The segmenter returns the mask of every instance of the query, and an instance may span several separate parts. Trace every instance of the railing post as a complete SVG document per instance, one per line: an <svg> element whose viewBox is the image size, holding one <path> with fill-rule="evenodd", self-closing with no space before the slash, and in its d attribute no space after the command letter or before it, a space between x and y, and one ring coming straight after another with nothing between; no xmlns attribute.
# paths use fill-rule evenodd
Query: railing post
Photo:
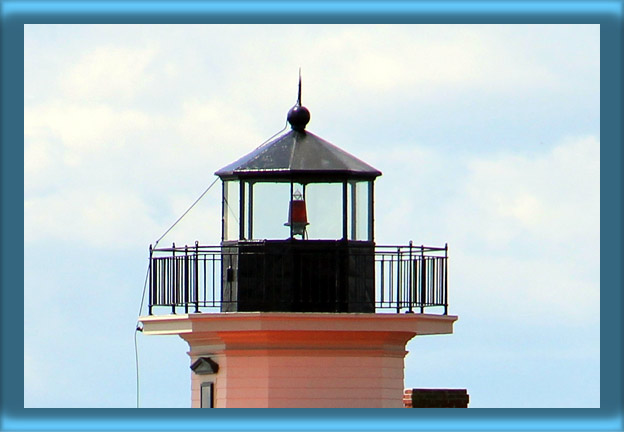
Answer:
<svg viewBox="0 0 624 432"><path fill-rule="evenodd" d="M445 243L445 247L444 268L444 315L448 315L448 243Z"/></svg>
<svg viewBox="0 0 624 432"><path fill-rule="evenodd" d="M411 239L409 242L409 270L408 293L408 309L407 313L413 313L413 274L412 251L413 243Z"/></svg>
<svg viewBox="0 0 624 432"><path fill-rule="evenodd" d="M184 268L184 287L182 299L184 303L185 314L188 314L188 306L190 298L190 287L189 285L190 281L189 274L189 264L188 245L185 245Z"/></svg>
<svg viewBox="0 0 624 432"><path fill-rule="evenodd" d="M148 306L148 315L152 315L153 298L154 280L152 273L153 269L152 270L153 260L153 248L151 243L149 249L149 263L148 267L149 277L149 283Z"/></svg>
<svg viewBox="0 0 624 432"><path fill-rule="evenodd" d="M198 272L199 274L199 268L198 264L199 260L198 247L199 242L195 240L195 253L194 272L194 276L195 298L195 313L199 313L199 277ZM205 273L204 276L205 278Z"/></svg>
<svg viewBox="0 0 624 432"><path fill-rule="evenodd" d="M397 313L400 313L401 306L402 290L401 279L402 257L400 247L397 247Z"/></svg>
<svg viewBox="0 0 624 432"><path fill-rule="evenodd" d="M171 289L172 293L171 299L172 305L172 314L176 314L177 287L177 265L175 255L175 243L172 243L172 285Z"/></svg>
<svg viewBox="0 0 624 432"><path fill-rule="evenodd" d="M421 304L420 309L421 313L424 313L426 294L426 261L424 255L424 245L421 245L421 300Z"/></svg>
<svg viewBox="0 0 624 432"><path fill-rule="evenodd" d="M221 275L221 271L222 267L221 260L222 262L222 249L219 249L219 254L214 253L210 254L212 266L212 281L211 306L215 306L216 290L216 262L219 261L219 275ZM221 303L223 303L223 295L222 290L223 280L221 276L219 280L219 298ZM206 279L204 279L204 301L208 300L207 299L206 286ZM204 269L205 269L206 262L204 259ZM204 270L204 275L207 273ZM206 258L209 256L206 254Z"/></svg>
<svg viewBox="0 0 624 432"><path fill-rule="evenodd" d="M385 297L385 273L384 275L385 267L385 256L382 250L380 265L380 307L382 308L384 307Z"/></svg>

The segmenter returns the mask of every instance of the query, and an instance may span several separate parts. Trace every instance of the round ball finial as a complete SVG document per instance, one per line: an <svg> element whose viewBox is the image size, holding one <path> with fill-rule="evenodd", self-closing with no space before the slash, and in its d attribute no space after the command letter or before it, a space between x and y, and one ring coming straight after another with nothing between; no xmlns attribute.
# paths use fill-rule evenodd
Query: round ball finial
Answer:
<svg viewBox="0 0 624 432"><path fill-rule="evenodd" d="M287 116L287 119L293 129L299 131L304 131L306 126L310 120L310 114L309 110L305 107L298 105L296 105L290 109Z"/></svg>

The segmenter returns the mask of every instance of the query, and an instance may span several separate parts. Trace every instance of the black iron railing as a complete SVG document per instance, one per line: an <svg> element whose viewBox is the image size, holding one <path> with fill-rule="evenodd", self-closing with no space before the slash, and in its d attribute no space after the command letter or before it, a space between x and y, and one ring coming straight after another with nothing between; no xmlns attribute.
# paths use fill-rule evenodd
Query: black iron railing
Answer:
<svg viewBox="0 0 624 432"><path fill-rule="evenodd" d="M159 311L163 313L182 313L215 312L223 309L223 305L232 301L224 297L222 288L224 282L236 277L228 273L228 268L221 264L234 258L219 246L202 246L197 244L192 246L150 249L149 290L149 315ZM404 246L375 246L374 251L375 293L374 306L379 312L414 313L433 312L448 313L448 247L441 248L413 245ZM274 269L277 276L284 273L284 269ZM266 289L259 283L258 290Z"/></svg>

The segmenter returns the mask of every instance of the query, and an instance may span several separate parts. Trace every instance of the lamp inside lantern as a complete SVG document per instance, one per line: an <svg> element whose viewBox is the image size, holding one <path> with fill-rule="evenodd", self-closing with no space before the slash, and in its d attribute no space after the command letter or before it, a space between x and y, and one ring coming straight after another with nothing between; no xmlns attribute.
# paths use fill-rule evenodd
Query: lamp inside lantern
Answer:
<svg viewBox="0 0 624 432"><path fill-rule="evenodd" d="M300 235L305 239L306 231L306 226L309 225L307 218L307 214L305 201L300 191L296 190L293 194L290 202L288 220L284 225L286 226L290 226L292 235Z"/></svg>

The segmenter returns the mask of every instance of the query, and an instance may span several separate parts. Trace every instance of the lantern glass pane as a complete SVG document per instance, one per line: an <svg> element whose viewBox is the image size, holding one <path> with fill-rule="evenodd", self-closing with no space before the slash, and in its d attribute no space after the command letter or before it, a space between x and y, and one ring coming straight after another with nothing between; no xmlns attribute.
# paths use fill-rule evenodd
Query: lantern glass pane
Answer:
<svg viewBox="0 0 624 432"><path fill-rule="evenodd" d="M223 236L224 240L237 240L239 237L239 220L240 222L239 213L239 181L224 181L223 208L224 229Z"/></svg>
<svg viewBox="0 0 624 432"><path fill-rule="evenodd" d="M342 201L343 183L311 183L306 186L305 193L305 198L307 209L307 219L309 223L307 227L307 235L309 239L341 239L343 236L342 230L343 208Z"/></svg>
<svg viewBox="0 0 624 432"><path fill-rule="evenodd" d="M348 185L348 191L347 195L348 205L348 232L349 240L369 241L369 214L369 192L368 190L370 181L351 181Z"/></svg>
<svg viewBox="0 0 624 432"><path fill-rule="evenodd" d="M288 226L285 226L288 216L288 209L290 198L290 183L282 182L258 182L253 185L252 233L252 239L258 240L267 239L287 239L290 235L290 230Z"/></svg>
<svg viewBox="0 0 624 432"><path fill-rule="evenodd" d="M368 186L369 182L363 182L365 181L356 183L356 240L373 240L368 238L369 208L369 199Z"/></svg>

